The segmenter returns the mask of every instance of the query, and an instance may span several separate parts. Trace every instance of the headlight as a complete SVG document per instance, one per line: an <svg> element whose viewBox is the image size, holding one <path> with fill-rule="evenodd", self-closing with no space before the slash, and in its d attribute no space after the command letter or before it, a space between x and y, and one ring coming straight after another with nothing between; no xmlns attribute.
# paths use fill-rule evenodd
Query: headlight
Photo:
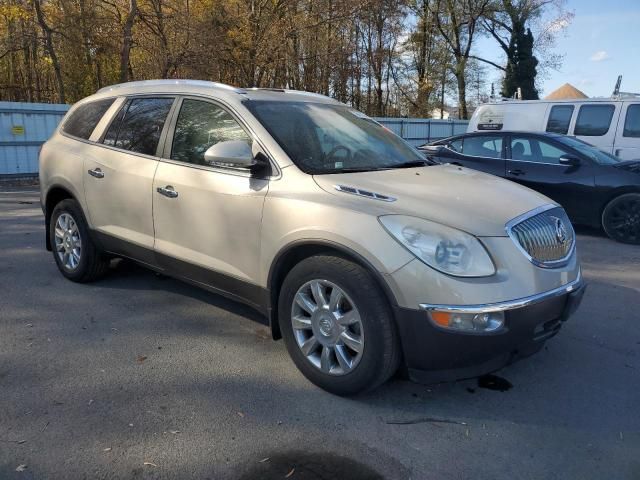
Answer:
<svg viewBox="0 0 640 480"><path fill-rule="evenodd" d="M386 230L399 242L419 259L429 266L437 270L450 275L462 277L483 277L493 275L495 271L495 267L488 253L477 238L462 231L433 222L415 217L399 215L386 215L378 218Z"/></svg>

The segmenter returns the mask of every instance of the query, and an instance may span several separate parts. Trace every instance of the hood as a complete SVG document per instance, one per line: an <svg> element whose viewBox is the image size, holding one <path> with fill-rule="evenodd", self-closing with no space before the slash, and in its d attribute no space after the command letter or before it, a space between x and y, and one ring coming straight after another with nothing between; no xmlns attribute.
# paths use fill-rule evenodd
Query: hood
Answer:
<svg viewBox="0 0 640 480"><path fill-rule="evenodd" d="M625 161L612 165L614 167L621 170L628 171L636 173L640 173L640 160L632 160L630 161Z"/></svg>
<svg viewBox="0 0 640 480"><path fill-rule="evenodd" d="M321 188L331 194L350 197L353 201L366 202L380 214L399 214L415 216L453 227L478 236L506 236L505 224L510 220L537 207L554 202L541 194L512 182L481 172L451 165L438 165L426 167L325 175L317 175L313 177ZM362 190L374 195L362 196L336 190L336 186ZM374 198L378 195L395 198L395 202Z"/></svg>

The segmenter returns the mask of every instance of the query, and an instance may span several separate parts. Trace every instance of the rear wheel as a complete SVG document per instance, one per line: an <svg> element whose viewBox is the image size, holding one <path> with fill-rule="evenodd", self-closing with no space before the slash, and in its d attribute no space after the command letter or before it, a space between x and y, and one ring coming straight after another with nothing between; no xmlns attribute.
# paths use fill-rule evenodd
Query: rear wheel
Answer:
<svg viewBox="0 0 640 480"><path fill-rule="evenodd" d="M96 247L90 237L87 224L79 204L74 199L66 199L57 204L54 208L50 223L50 239L53 255L60 272L68 279L78 282L90 282L102 276L108 270L109 260Z"/></svg>
<svg viewBox="0 0 640 480"><path fill-rule="evenodd" d="M608 236L613 239L620 242L634 244L640 244L640 193L631 193L621 195L610 201L603 211L602 220L602 224L605 231Z"/></svg>
<svg viewBox="0 0 640 480"><path fill-rule="evenodd" d="M289 353L296 365L308 379L325 390L340 395L348 395L375 388L384 382L398 369L400 350L391 311L385 295L367 270L346 259L328 255L317 255L304 260L294 267L287 276L282 286L279 301L279 319L281 331Z"/></svg>

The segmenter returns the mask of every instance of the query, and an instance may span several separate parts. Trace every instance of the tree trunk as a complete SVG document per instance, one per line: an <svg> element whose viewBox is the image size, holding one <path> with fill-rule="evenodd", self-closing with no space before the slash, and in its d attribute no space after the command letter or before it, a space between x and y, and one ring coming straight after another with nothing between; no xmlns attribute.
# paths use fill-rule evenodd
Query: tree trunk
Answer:
<svg viewBox="0 0 640 480"><path fill-rule="evenodd" d="M130 52L132 44L132 30L136 15L138 14L137 0L130 0L129 9L123 29L123 37L122 46L120 54L120 75L119 79L121 83L127 82L129 79L129 64Z"/></svg>
<svg viewBox="0 0 640 480"><path fill-rule="evenodd" d="M464 66L461 66L456 69L456 74L458 90L459 117L461 119L468 119L468 113L466 95L466 87L465 70Z"/></svg>
<svg viewBox="0 0 640 480"><path fill-rule="evenodd" d="M53 43L53 32L46 22L41 7L40 0L33 0L33 4L35 9L38 22L45 36L45 44L53 65L55 75L58 88L59 103L65 103L65 94L64 83L60 65Z"/></svg>

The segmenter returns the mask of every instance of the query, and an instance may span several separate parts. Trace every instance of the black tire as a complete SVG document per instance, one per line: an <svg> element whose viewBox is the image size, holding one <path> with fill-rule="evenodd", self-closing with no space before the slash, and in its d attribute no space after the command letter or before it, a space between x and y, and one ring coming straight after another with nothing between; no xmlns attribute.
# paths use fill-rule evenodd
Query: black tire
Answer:
<svg viewBox="0 0 640 480"><path fill-rule="evenodd" d="M400 363L401 351L392 312L386 296L372 275L364 268L350 260L329 254L320 254L301 261L287 274L280 291L278 309L280 327L288 352L298 368L312 383L334 394L345 396L375 389L389 379L397 370ZM345 292L357 307L362 328L364 341L361 357L352 370L341 375L331 375L314 366L303 353L295 337L291 319L295 296L299 289L309 282L320 279L333 283Z"/></svg>
<svg viewBox="0 0 640 480"><path fill-rule="evenodd" d="M619 242L633 244L640 244L640 193L627 193L619 196L610 201L605 208L602 215L602 225L605 232L610 238Z"/></svg>
<svg viewBox="0 0 640 480"><path fill-rule="evenodd" d="M54 258L60 272L67 278L75 282L85 283L93 281L103 276L109 268L109 259L100 252L93 242L91 238L85 217L79 204L74 199L65 199L57 204L53 210L49 226L50 230L50 242ZM81 249L80 260L75 268L69 268L64 264L57 251L55 232L59 217L64 214L70 215L77 226L80 236Z"/></svg>

